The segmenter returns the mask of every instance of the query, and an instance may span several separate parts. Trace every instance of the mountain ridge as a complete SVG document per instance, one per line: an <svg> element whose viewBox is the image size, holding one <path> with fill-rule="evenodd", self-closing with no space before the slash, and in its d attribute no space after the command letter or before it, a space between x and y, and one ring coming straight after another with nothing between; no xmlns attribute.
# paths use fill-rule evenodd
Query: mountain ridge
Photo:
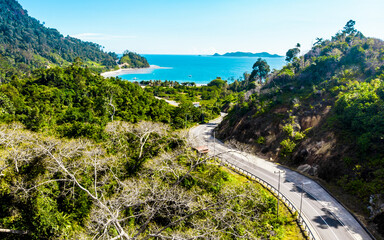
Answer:
<svg viewBox="0 0 384 240"><path fill-rule="evenodd" d="M248 52L244 52L238 51L236 52L228 52L224 54L220 55L222 54L215 53L215 54L211 56L222 57L267 57L271 58L284 57L276 54L271 54L267 52L254 53Z"/></svg>
<svg viewBox="0 0 384 240"><path fill-rule="evenodd" d="M110 52L104 52L102 46L96 43L83 41L79 39L69 36L63 36L57 29L45 27L40 21L28 15L28 11L23 8L16 0L0 0L0 81L9 80L12 76L17 75L25 74L29 75L33 70L41 68L49 68L57 66L67 67L78 58L81 58L83 65L96 71L100 72L113 69L118 68L117 63L118 58L116 53Z"/></svg>

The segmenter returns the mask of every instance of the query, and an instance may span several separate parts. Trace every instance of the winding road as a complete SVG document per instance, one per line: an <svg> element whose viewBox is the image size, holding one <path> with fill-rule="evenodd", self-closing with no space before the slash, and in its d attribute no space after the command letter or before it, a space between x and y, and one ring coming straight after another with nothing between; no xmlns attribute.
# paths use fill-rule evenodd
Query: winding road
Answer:
<svg viewBox="0 0 384 240"><path fill-rule="evenodd" d="M316 182L296 172L286 168L250 154L238 151L225 145L218 140L213 138L212 133L215 127L222 121L222 116L206 124L200 125L190 129L189 136L190 141L195 147L200 146L208 146L210 155L215 156L239 168L249 172L268 183L277 189L279 176L278 172L281 172L280 191L297 209L300 209L301 196L303 196L302 201L302 215L304 220L307 224L315 239L334 240L354 239L352 240L372 239L370 236L351 214L336 200Z"/></svg>

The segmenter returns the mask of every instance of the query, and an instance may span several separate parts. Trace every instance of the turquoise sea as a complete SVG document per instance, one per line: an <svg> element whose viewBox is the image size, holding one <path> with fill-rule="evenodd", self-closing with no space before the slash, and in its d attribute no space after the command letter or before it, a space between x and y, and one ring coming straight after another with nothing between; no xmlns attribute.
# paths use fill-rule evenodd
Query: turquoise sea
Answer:
<svg viewBox="0 0 384 240"><path fill-rule="evenodd" d="M244 72L251 73L253 64L257 61L257 57L218 57L198 55L141 55L147 58L149 64L165 67L161 69L155 69L141 73L135 73L118 76L121 78L130 81L155 80L169 80L181 82L194 82L198 84L206 84L217 77L221 77L222 79L232 81L232 80L241 78ZM264 58L268 63L272 69L281 69L284 64L285 64L284 57L279 58Z"/></svg>

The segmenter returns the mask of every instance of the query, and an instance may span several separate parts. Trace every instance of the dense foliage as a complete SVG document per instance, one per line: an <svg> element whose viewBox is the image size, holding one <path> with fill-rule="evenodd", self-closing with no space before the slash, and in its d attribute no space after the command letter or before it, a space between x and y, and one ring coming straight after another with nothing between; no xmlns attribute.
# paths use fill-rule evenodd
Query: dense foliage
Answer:
<svg viewBox="0 0 384 240"><path fill-rule="evenodd" d="M132 68L145 68L150 66L146 59L143 57L135 53L129 51L125 51L122 57L120 58L119 63L125 67Z"/></svg>
<svg viewBox="0 0 384 240"><path fill-rule="evenodd" d="M58 139L27 131L18 125L0 125L0 167L0 202L2 209L0 216L0 224L2 228L18 230L19 235L0 233L2 239L94 239L156 239L183 238L233 239L237 238L256 239L265 238L272 239L301 238L294 217L285 211L276 219L276 199L267 191L251 182L222 168L210 159L197 156L185 146L185 142L171 132L165 125L146 122L134 125L123 122L114 121L106 126L105 133L108 137L103 143L97 145L87 140L70 140Z"/></svg>
<svg viewBox="0 0 384 240"><path fill-rule="evenodd" d="M14 75L29 74L32 70L40 68L46 68L58 66L68 66L79 57L84 61L83 65L99 72L111 69L117 68L117 55L114 53L107 53L103 51L101 46L95 43L89 42L85 42L69 36L65 37L55 29L45 27L42 23L28 15L27 11L23 9L17 1L13 0L0 0L0 83L8 80ZM130 53L130 57L134 65L138 67L147 66L146 60L134 53Z"/></svg>
<svg viewBox="0 0 384 240"><path fill-rule="evenodd" d="M100 45L89 42L82 42L81 40L67 36L66 38L55 29L47 28L37 20L27 15L27 11L23 9L17 1L13 0L0 0L0 64L2 71L0 79L3 79L17 73L25 73L37 68L44 68L52 66L61 66L74 61L76 57L81 57L88 66L99 70L112 68L116 66L116 56L113 54L108 54L102 51Z"/></svg>
<svg viewBox="0 0 384 240"><path fill-rule="evenodd" d="M100 140L102 131L109 120L122 120L132 122L137 122L141 120L157 121L167 123L171 122L171 115L172 109L163 101L155 99L152 94L145 92L138 85L125 81L113 78L105 79L86 68L80 67L81 63L76 63L67 68L38 69L33 73L33 77L24 79L15 78L9 83L0 85L2 100L0 104L3 110L0 114L0 120L7 122L14 121L20 121L29 129L36 131L46 130L57 133L61 136L74 137L84 136Z"/></svg>
<svg viewBox="0 0 384 240"><path fill-rule="evenodd" d="M234 82L235 83L229 84L219 77L213 80L205 86L198 86L194 83L186 82L181 83L170 81L142 81L139 83L146 86L145 91L153 93L156 96L166 99L171 99L181 103L179 107L186 110L178 111L178 115L174 115L174 121L182 123L182 118L191 119L192 121L186 123L189 124L195 122L205 122L220 115L220 111L224 112L233 107L233 104L244 99L244 89L248 88L250 85L254 86L254 81L249 80L240 82L243 85L239 85L239 80Z"/></svg>
<svg viewBox="0 0 384 240"><path fill-rule="evenodd" d="M212 81L209 86L193 87L177 84L173 87L149 86L143 88L136 84L116 78L105 79L88 68L82 67L81 59L77 59L75 63L68 67L64 68L57 67L48 69L39 69L34 71L31 77L18 79L15 75L11 81L0 86L0 122L8 123L14 121L20 121L29 129L35 131L47 131L59 136L72 137L87 137L98 141L104 138L102 131L108 122L115 120L121 120L134 123L143 120L168 123L175 128L185 128L199 122L205 122L216 117L220 114L220 107L236 99L236 95L225 93L226 82L219 79ZM154 95L174 99L179 102L179 106L171 106L164 101L155 98ZM203 100L197 105L192 103L199 100Z"/></svg>

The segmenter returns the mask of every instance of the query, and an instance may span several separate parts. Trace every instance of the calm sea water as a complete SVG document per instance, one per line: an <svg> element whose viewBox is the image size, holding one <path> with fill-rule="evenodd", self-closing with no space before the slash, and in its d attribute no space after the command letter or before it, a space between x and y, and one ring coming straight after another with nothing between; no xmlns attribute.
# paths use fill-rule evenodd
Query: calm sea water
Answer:
<svg viewBox="0 0 384 240"><path fill-rule="evenodd" d="M151 80L169 80L181 82L194 82L198 84L206 84L217 77L220 77L225 80L237 79L241 78L244 72L251 73L253 64L257 61L257 57L217 57L209 56L187 55L143 55L151 65L157 65L161 67L166 67L166 69L156 69L143 73L133 73L119 76L120 78L132 81ZM279 58L263 58L267 61L271 68L280 69L285 64L284 57Z"/></svg>

